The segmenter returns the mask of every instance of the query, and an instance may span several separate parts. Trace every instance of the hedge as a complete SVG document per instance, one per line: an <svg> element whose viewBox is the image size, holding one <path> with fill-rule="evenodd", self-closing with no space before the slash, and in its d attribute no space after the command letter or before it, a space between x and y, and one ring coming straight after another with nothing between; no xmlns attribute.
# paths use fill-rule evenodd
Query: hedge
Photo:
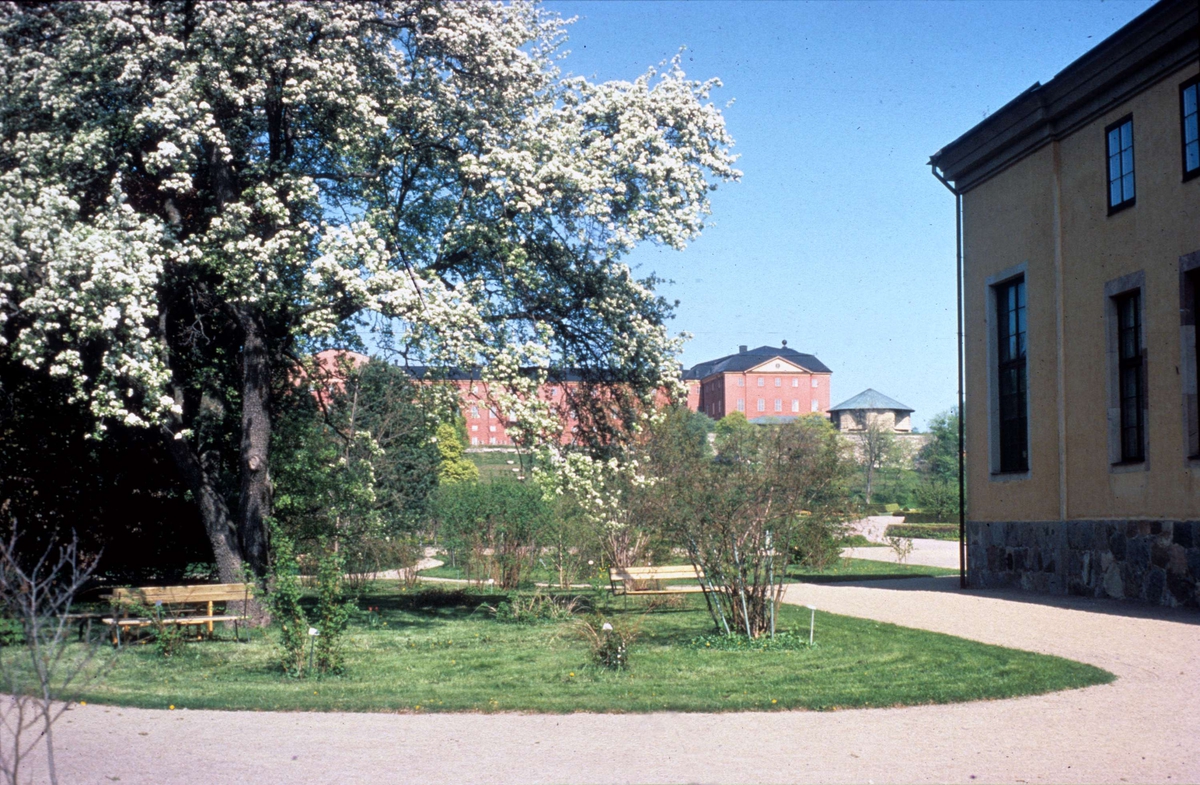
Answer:
<svg viewBox="0 0 1200 785"><path fill-rule="evenodd" d="M959 532L957 524L938 523L932 524L906 524L894 524L887 526L884 533L886 537L893 537L921 539L957 540Z"/></svg>

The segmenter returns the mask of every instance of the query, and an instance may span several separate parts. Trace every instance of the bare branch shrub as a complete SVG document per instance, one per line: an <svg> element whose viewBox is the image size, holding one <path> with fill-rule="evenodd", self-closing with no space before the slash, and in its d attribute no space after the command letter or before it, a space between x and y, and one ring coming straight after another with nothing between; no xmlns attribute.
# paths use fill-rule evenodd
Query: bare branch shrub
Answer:
<svg viewBox="0 0 1200 785"><path fill-rule="evenodd" d="M19 548L18 530L14 522L10 536L0 544L0 604L5 616L21 628L23 641L0 653L0 677L5 695L0 706L0 769L7 783L18 783L23 762L39 743L44 741L49 782L58 783L54 757L53 725L71 705L73 698L103 675L108 663L98 661L102 638L77 644L70 642L72 606L97 565L98 555L81 554L74 533L69 544L51 542L37 559L25 558Z"/></svg>

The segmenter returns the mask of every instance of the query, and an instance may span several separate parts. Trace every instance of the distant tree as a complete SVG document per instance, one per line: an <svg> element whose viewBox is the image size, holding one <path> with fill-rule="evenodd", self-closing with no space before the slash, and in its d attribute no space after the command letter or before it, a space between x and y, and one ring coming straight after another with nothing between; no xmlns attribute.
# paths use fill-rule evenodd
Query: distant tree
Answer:
<svg viewBox="0 0 1200 785"><path fill-rule="evenodd" d="M932 477L945 482L957 481L958 473L958 416L956 410L952 408L933 417L929 424L930 438L920 451L919 461L925 472Z"/></svg>
<svg viewBox="0 0 1200 785"><path fill-rule="evenodd" d="M479 480L479 471L477 466L465 456L465 449L460 430L451 423L441 423L436 430L437 448L440 458L437 473L438 480L442 483L471 482Z"/></svg>
<svg viewBox="0 0 1200 785"><path fill-rule="evenodd" d="M865 487L865 502L870 505L874 482L878 473L899 463L904 457L903 448L897 441L890 425L880 418L867 420L865 429L858 437L858 459L864 473Z"/></svg>
<svg viewBox="0 0 1200 785"><path fill-rule="evenodd" d="M918 461L925 478L916 491L918 504L925 510L934 514L939 520L949 519L957 508L959 500L958 430L959 420L956 409L952 408L935 416L929 423L930 438L921 450Z"/></svg>
<svg viewBox="0 0 1200 785"><path fill-rule="evenodd" d="M305 545L324 538L336 543L394 536L415 529L423 519L429 493L436 483L440 455L433 438L439 415L434 402L426 399L429 391L414 384L402 369L376 359L356 369L346 365L339 370L336 383L320 380L318 394L295 384L275 395L281 414L277 419L272 446L272 472L275 479L275 519L284 533ZM456 443L453 426L446 426Z"/></svg>

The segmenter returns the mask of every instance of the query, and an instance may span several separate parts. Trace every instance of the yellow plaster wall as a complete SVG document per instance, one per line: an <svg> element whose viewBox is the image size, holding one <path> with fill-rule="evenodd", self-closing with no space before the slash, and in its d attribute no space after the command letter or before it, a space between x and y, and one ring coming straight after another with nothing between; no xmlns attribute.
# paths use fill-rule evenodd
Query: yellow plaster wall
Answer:
<svg viewBox="0 0 1200 785"><path fill-rule="evenodd" d="M979 521L1055 520L1064 506L1067 519L1130 517L1200 518L1200 466L1186 460L1180 373L1179 256L1200 250L1200 177L1182 183L1178 85L1198 71L1194 64L1160 82L1059 142L1045 147L964 195L968 485L968 518ZM1001 480L990 473L988 414L988 341L993 334L986 323L989 276L1022 263L1026 263L1029 357L1030 472L1026 478ZM1146 330L1148 397L1148 461L1145 471L1112 472L1109 465L1106 311L1105 282L1144 270L1143 315ZM1105 126L1133 112L1137 204L1111 216L1107 215ZM1055 156L1058 160L1061 230L1065 412L1065 500L1060 496L1055 257Z"/></svg>

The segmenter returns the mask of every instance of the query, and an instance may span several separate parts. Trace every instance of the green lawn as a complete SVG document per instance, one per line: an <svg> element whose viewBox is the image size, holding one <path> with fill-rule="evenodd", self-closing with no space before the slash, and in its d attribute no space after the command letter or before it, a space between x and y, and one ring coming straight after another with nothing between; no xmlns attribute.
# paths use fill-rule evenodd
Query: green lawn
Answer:
<svg viewBox="0 0 1200 785"><path fill-rule="evenodd" d="M797 581L821 583L860 580L875 580L901 578L958 575L958 570L945 568L883 562L864 559L841 559L836 563L820 571L793 566L788 569L788 577ZM421 571L421 575L440 578L465 579L466 575L462 568L446 565ZM557 580L557 574L538 565L530 572L530 581L547 583ZM606 577L601 579L604 586L608 586Z"/></svg>
<svg viewBox="0 0 1200 785"><path fill-rule="evenodd" d="M679 597L680 608L649 611L644 598L630 599L629 610L602 594L595 595L600 610L613 617L641 617L642 637L631 649L631 671L612 673L590 665L587 647L573 634L570 622L523 625L501 622L485 608L504 596L427 590L406 593L379 582L359 605L381 607L379 626L369 627L361 617L351 625L347 674L337 678L293 680L284 677L276 664L275 634L272 630L254 632L250 644L225 641L191 643L177 658L162 660L151 646L126 646L103 684L82 697L86 701L155 708L348 711L501 711L572 712L722 711L894 706L1000 698L1080 687L1111 681L1112 675L1094 667L1058 658L977 643L954 637L820 612L816 616L816 647L778 651L717 651L692 645L692 638L714 631L699 596ZM807 636L808 610L784 606L779 627Z"/></svg>
<svg viewBox="0 0 1200 785"><path fill-rule="evenodd" d="M467 458L479 468L481 480L489 481L505 477L512 478L518 476L521 472L512 469L520 469L520 461L516 452L501 450L478 450L465 453Z"/></svg>
<svg viewBox="0 0 1200 785"><path fill-rule="evenodd" d="M956 576L960 573L957 568L946 568L920 565L900 564L864 559L839 559L838 562L820 571L803 568L794 565L788 569L788 577L801 582L824 583L921 577Z"/></svg>

